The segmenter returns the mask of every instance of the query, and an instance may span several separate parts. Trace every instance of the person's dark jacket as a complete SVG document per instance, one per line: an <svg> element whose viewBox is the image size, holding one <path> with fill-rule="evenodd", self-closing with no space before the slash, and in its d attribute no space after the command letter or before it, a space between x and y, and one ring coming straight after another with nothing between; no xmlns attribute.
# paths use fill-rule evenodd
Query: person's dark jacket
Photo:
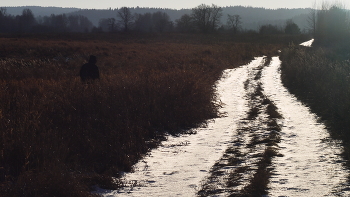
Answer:
<svg viewBox="0 0 350 197"><path fill-rule="evenodd" d="M92 80L99 79L99 70L97 66L96 65L96 57L94 56L90 56L89 62L83 65L80 70L80 76L82 81Z"/></svg>

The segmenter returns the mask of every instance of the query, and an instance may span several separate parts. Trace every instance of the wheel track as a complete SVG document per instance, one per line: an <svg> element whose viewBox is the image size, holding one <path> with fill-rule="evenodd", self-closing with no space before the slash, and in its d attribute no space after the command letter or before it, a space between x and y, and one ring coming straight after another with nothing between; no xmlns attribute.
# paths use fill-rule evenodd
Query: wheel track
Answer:
<svg viewBox="0 0 350 197"><path fill-rule="evenodd" d="M236 135L233 136L233 140L229 147L225 152L221 159L217 162L211 170L211 173L206 182L203 181L202 188L198 193L199 196L206 196L210 195L221 196L252 196L256 195L267 194L267 187L271 170L271 158L275 156L281 156L277 153L280 127L275 120L283 117L276 111L274 103L267 98L263 93L260 80L263 68L270 63L270 58L263 58L260 63L253 66L247 66L248 77L244 84L246 95L245 97L248 102L249 109L245 118L241 119Z"/></svg>

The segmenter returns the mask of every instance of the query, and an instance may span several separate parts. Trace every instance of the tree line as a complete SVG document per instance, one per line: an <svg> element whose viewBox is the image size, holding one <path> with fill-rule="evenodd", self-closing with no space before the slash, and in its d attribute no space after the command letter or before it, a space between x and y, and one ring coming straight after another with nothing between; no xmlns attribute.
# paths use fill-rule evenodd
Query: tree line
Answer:
<svg viewBox="0 0 350 197"><path fill-rule="evenodd" d="M58 15L52 14L49 16L40 17L35 18L33 12L29 9L24 9L21 15L13 15L7 14L6 8L0 8L0 33L38 33L61 32L89 32L93 27L92 23L87 17L79 15L72 15L60 14Z"/></svg>
<svg viewBox="0 0 350 197"><path fill-rule="evenodd" d="M33 12L29 9L24 9L21 15L14 16L7 14L5 8L0 8L0 33L22 33L75 32L147 32L172 32L195 33L193 32L209 33L219 31L226 31L235 34L243 32L242 25L242 19L240 15L236 14L227 14L227 20L225 25L220 22L223 15L223 9L215 4L210 5L202 4L191 10L191 14L185 14L175 21L171 21L169 15L165 12L160 11L152 13L149 12L141 14L137 13L132 14L129 8L123 7L116 10L115 17L100 19L97 28L87 17L80 15L61 14L57 15L53 14L44 17L40 16L35 18ZM264 34L274 34L278 33L299 34L301 29L292 21L288 20L284 28L271 25L264 25L259 28L259 33Z"/></svg>
<svg viewBox="0 0 350 197"><path fill-rule="evenodd" d="M336 3L332 5L326 4L328 3L323 3L320 9L316 9L317 5L314 5L315 9L311 10L308 19L309 28L315 39L316 44L325 45L348 45L350 36L350 24L349 11L345 9L343 5Z"/></svg>
<svg viewBox="0 0 350 197"><path fill-rule="evenodd" d="M171 31L186 32L201 32L205 33L212 32L217 30L220 24L220 19L222 15L222 8L213 4L209 5L202 4L192 9L192 14L184 14L181 18L171 22L169 15L165 12L160 11L152 13L148 12L143 14L137 14L139 13L131 14L130 8L124 7L118 9L116 14L116 18L104 18L100 19L98 27L93 30L96 31L121 31L125 32L129 31L146 32L167 32Z"/></svg>

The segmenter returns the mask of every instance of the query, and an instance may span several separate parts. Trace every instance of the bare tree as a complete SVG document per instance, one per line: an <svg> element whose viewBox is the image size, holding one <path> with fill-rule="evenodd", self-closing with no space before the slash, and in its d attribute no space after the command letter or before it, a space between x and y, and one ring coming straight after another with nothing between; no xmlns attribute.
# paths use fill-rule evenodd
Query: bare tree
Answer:
<svg viewBox="0 0 350 197"><path fill-rule="evenodd" d="M207 27L207 19L209 14L210 16L209 7L210 6L203 4L202 4L198 6L197 7L192 9L192 15L191 15L193 19L194 23L199 30L206 32L208 28Z"/></svg>
<svg viewBox="0 0 350 197"><path fill-rule="evenodd" d="M152 15L152 14L148 12L143 14L137 14L137 13L133 16L135 16L135 20L134 25L136 31L143 32L152 32L154 28L153 26Z"/></svg>
<svg viewBox="0 0 350 197"><path fill-rule="evenodd" d="M2 8L1 6L0 11L0 28L3 28L6 18L7 13L7 9L6 8Z"/></svg>
<svg viewBox="0 0 350 197"><path fill-rule="evenodd" d="M108 20L108 27L110 32L114 32L116 29L116 22L115 18L110 18L106 19Z"/></svg>
<svg viewBox="0 0 350 197"><path fill-rule="evenodd" d="M13 21L14 19L12 17L7 15L7 9L5 8L0 8L0 32L10 32L12 28L10 28L16 25L17 24Z"/></svg>
<svg viewBox="0 0 350 197"><path fill-rule="evenodd" d="M22 11L22 15L19 18L20 31L22 31L26 32L30 31L33 26L34 26L36 22L33 12L29 9L25 9Z"/></svg>
<svg viewBox="0 0 350 197"><path fill-rule="evenodd" d="M318 11L317 16L316 26L315 39L319 43L327 45L336 43L341 44L348 42L349 34L350 34L349 17L344 5L337 3L330 5L324 3L321 10Z"/></svg>
<svg viewBox="0 0 350 197"><path fill-rule="evenodd" d="M66 15L67 14L58 14L60 15L51 14L49 21L50 21L50 24L56 32L67 32L68 30L68 19Z"/></svg>
<svg viewBox="0 0 350 197"><path fill-rule="evenodd" d="M211 18L210 16L211 28L212 30L216 29L219 25L220 24L220 20L222 16L222 8L217 6L217 5L212 4L211 9Z"/></svg>
<svg viewBox="0 0 350 197"><path fill-rule="evenodd" d="M176 22L176 27L178 31L183 32L189 32L193 31L193 21L192 17L187 14L183 14L185 15L182 15L180 19L178 19L174 22Z"/></svg>
<svg viewBox="0 0 350 197"><path fill-rule="evenodd" d="M237 33L240 29L241 28L241 24L242 24L240 15L232 15L228 14L227 23L228 26L233 29L234 34L238 34Z"/></svg>
<svg viewBox="0 0 350 197"><path fill-rule="evenodd" d="M152 22L154 27L156 31L161 32L163 32L170 24L170 18L168 14L164 12L160 12L160 11L152 14Z"/></svg>
<svg viewBox="0 0 350 197"><path fill-rule="evenodd" d="M7 14L7 9L2 7L0 9L0 18L6 16Z"/></svg>
<svg viewBox="0 0 350 197"><path fill-rule="evenodd" d="M194 24L199 30L206 33L207 32L215 30L219 25L220 23L220 19L222 15L222 8L212 4L212 6L202 4L192 9L192 13L191 17L192 17Z"/></svg>
<svg viewBox="0 0 350 197"><path fill-rule="evenodd" d="M92 22L86 17L81 15L79 15L80 29L84 31L85 32L86 32L90 31L93 27L94 26Z"/></svg>
<svg viewBox="0 0 350 197"><path fill-rule="evenodd" d="M317 5L315 1L313 4L313 8L310 9L309 15L307 19L308 27L313 36L315 36L316 31L317 17Z"/></svg>
<svg viewBox="0 0 350 197"><path fill-rule="evenodd" d="M134 18L130 11L130 9L126 7L123 7L119 9L117 13L117 16L119 19L118 23L122 24L124 31L127 32L129 31L129 27L132 22Z"/></svg>

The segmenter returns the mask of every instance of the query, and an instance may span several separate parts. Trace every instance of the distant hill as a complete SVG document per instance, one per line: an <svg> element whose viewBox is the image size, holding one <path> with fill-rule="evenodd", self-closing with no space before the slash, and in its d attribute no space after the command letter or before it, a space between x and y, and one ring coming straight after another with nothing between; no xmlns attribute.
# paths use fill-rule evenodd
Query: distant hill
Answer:
<svg viewBox="0 0 350 197"><path fill-rule="evenodd" d="M294 21L301 29L306 28L307 24L306 22L307 16L311 9L270 9L249 7L237 6L233 6L229 7L223 7L223 16L220 22L225 25L227 20L227 15L240 15L242 19L242 27L245 29L253 29L255 30L259 28L259 26L267 24L280 25L284 25L287 19L293 19ZM77 14L82 15L87 17L97 26L99 19L104 18L116 18L117 14L117 9L104 10L86 9L82 9L74 12L71 14ZM174 21L180 17L185 14L191 14L191 9L187 9L175 10L171 9L151 8L137 8L130 8L131 13L136 13L143 14L148 12L153 13L159 11L165 12L169 15L171 20Z"/></svg>
<svg viewBox="0 0 350 197"><path fill-rule="evenodd" d="M116 18L117 16L117 9L106 9L102 10L92 9L83 9L72 12L71 14L83 15L89 18L93 24L98 25L99 20L102 18ZM139 13L137 14L154 13L159 11L164 12L166 12L169 16L171 21L175 21L175 20L180 18L182 15L191 13L191 9L186 9L178 10L172 9L152 8L144 8L137 7L133 8L129 8L132 14Z"/></svg>
<svg viewBox="0 0 350 197"><path fill-rule="evenodd" d="M306 9L302 8L298 9L271 9L250 7L236 6L232 6L228 7L223 7L223 16L221 20L222 24L226 25L227 14L234 15L241 15L242 27L245 29L252 29L256 30L262 25L268 24L277 25L284 25L287 19L291 19L302 29L306 28L307 24L306 20L310 9ZM24 6L22 7L6 7L8 14L15 15L20 15L23 9L28 8L32 10L35 16L42 16L54 14L64 14L62 13L77 15L81 15L86 16L96 27L101 18L116 18L117 14L117 9L86 9L70 8L50 7L28 6ZM153 13L159 11L165 12L169 15L171 20L174 21L180 17L185 14L191 14L191 9L185 9L177 10L173 9L151 8L144 8L136 7L129 10L133 13L143 14L148 12Z"/></svg>
<svg viewBox="0 0 350 197"><path fill-rule="evenodd" d="M22 6L18 7L3 7L6 8L8 14L15 15L21 15L23 10L26 9L31 9L35 17L42 16L48 16L52 14L59 14L68 13L80 10L79 8L69 8L53 7L49 7L31 6Z"/></svg>
<svg viewBox="0 0 350 197"><path fill-rule="evenodd" d="M234 15L240 15L242 19L242 27L246 29L253 29L257 30L261 25L270 24L274 25L283 26L286 22L286 20L291 19L302 29L307 27L307 17L310 12L310 8L304 9L301 8L297 9L276 9L256 8L252 7L234 6L229 7L223 7L223 14L222 21L225 25L227 18L227 14Z"/></svg>

